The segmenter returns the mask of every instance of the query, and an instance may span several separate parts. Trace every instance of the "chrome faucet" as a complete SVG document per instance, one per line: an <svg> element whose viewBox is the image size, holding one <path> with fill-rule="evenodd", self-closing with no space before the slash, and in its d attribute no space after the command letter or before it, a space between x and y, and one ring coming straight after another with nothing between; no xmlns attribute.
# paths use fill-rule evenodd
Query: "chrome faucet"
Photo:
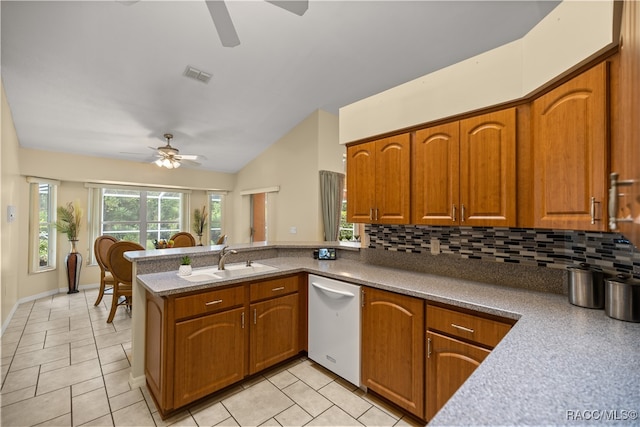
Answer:
<svg viewBox="0 0 640 427"><path fill-rule="evenodd" d="M235 254L238 252L235 250L227 250L229 246L225 246L220 250L219 255L218 270L224 270L225 268L225 261L226 257L230 254Z"/></svg>

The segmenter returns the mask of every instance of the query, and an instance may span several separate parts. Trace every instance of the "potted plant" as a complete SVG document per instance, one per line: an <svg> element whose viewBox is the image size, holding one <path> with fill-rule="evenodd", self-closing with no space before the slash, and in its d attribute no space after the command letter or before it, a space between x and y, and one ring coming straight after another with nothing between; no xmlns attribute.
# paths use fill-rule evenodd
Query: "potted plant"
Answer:
<svg viewBox="0 0 640 427"><path fill-rule="evenodd" d="M195 208L193 216L193 229L194 233L198 236L199 241L198 246L202 246L202 237L206 224L208 214L206 211L206 206L203 206L202 210Z"/></svg>
<svg viewBox="0 0 640 427"><path fill-rule="evenodd" d="M181 260L181 264L179 267L178 275L183 276L187 276L192 274L192 271L191 260L189 256L184 256Z"/></svg>
<svg viewBox="0 0 640 427"><path fill-rule="evenodd" d="M82 219L82 210L79 205L79 202L68 202L65 206L59 206L57 209L57 217L55 225L56 229L61 233L66 235L71 245L70 253L65 258L65 263L67 271L69 294L79 292L78 288L80 273L82 265L82 258L81 254L77 252L76 243L77 243Z"/></svg>

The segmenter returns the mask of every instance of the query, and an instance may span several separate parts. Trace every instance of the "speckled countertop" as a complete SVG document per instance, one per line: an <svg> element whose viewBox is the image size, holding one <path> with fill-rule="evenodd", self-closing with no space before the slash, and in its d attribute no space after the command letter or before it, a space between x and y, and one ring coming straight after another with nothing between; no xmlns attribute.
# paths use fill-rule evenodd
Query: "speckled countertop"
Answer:
<svg viewBox="0 0 640 427"><path fill-rule="evenodd" d="M463 280L380 267L348 260L320 261L308 258L271 258L257 262L279 268L277 272L256 276L263 278L303 271L423 298L519 320L513 328L429 424L437 426L446 425L468 426L479 425L571 425L615 424L637 425L640 408L640 323L630 323L608 318L602 310L591 310L569 305L566 296L484 284ZM191 283L177 276L175 272L141 274L137 279L145 288L159 295L167 295L241 282L248 278L210 283Z"/></svg>

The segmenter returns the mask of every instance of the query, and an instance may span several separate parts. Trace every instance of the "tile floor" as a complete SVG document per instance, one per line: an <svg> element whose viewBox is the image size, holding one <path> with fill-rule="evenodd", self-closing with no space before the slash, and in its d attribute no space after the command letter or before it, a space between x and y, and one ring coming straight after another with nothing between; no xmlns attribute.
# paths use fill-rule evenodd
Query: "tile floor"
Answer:
<svg viewBox="0 0 640 427"><path fill-rule="evenodd" d="M304 357L252 379L166 420L161 419L146 388L131 388L128 382L129 371L131 318L126 309L121 306L112 324L106 323L111 296L106 296L98 307L92 306L98 293L96 288L71 295L63 293L20 305L1 339L1 361L2 387L0 391L0 426L214 426L281 426L378 426L415 425L415 421L345 381Z"/></svg>

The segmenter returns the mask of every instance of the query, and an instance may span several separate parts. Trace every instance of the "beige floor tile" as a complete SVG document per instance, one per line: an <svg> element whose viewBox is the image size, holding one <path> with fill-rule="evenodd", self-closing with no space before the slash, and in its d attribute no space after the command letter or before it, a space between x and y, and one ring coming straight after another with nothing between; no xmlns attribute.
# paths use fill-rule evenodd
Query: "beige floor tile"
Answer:
<svg viewBox="0 0 640 427"><path fill-rule="evenodd" d="M260 427L280 427L280 425L274 418L270 418L270 419L261 424Z"/></svg>
<svg viewBox="0 0 640 427"><path fill-rule="evenodd" d="M291 426L302 426L304 425L313 419L313 417L299 406L294 404L293 406L284 411L276 416L275 419L279 424L286 427Z"/></svg>
<svg viewBox="0 0 640 427"><path fill-rule="evenodd" d="M87 423L82 425L84 427L84 426L89 427L112 427L114 426L112 414L109 414L99 418L91 421Z"/></svg>
<svg viewBox="0 0 640 427"><path fill-rule="evenodd" d="M21 328L17 328L13 330L9 330L9 328L7 328L4 333L3 333L1 338L3 343L17 343L21 338L23 334L23 329Z"/></svg>
<svg viewBox="0 0 640 427"><path fill-rule="evenodd" d="M93 335L91 336L81 340L71 342L70 345L72 350L76 348L78 348L90 345L95 345L95 339Z"/></svg>
<svg viewBox="0 0 640 427"><path fill-rule="evenodd" d="M127 358L119 361L105 365L102 366L103 374L107 374L125 369L126 369L130 368L130 364Z"/></svg>
<svg viewBox="0 0 640 427"><path fill-rule="evenodd" d="M123 331L106 334L95 337L97 347L99 350L108 347L132 341L131 340L131 330L128 329Z"/></svg>
<svg viewBox="0 0 640 427"><path fill-rule="evenodd" d="M109 401L112 411L115 411L139 402L145 400L140 388L136 388L127 392L109 398Z"/></svg>
<svg viewBox="0 0 640 427"><path fill-rule="evenodd" d="M395 418L399 419L403 417L403 412L398 409L390 404L371 394L367 393L360 389L356 389L354 393L390 415Z"/></svg>
<svg viewBox="0 0 640 427"><path fill-rule="evenodd" d="M332 402L331 402L319 393L301 381L299 381L281 390L307 412L314 417L317 416L332 406Z"/></svg>
<svg viewBox="0 0 640 427"><path fill-rule="evenodd" d="M70 366L70 360L67 358L63 359L60 359L56 361L51 362L42 364L41 367L40 372L41 374L47 372L51 371Z"/></svg>
<svg viewBox="0 0 640 427"><path fill-rule="evenodd" d="M290 372L315 390L317 390L331 382L336 378L336 375L309 360L299 364L287 370Z"/></svg>
<svg viewBox="0 0 640 427"><path fill-rule="evenodd" d="M292 374L287 370L284 370L268 378L268 380L274 384L274 385L280 389L282 389L294 383L299 380L297 377Z"/></svg>
<svg viewBox="0 0 640 427"><path fill-rule="evenodd" d="M306 425L310 426L361 426L362 424L342 410L336 406L333 406L327 410Z"/></svg>
<svg viewBox="0 0 640 427"><path fill-rule="evenodd" d="M44 343L39 343L41 344L34 344L22 347L18 347L15 351L15 356L27 353L33 351L39 350L43 348L44 348Z"/></svg>
<svg viewBox="0 0 640 427"><path fill-rule="evenodd" d="M294 404L294 402L267 380L253 386L222 401L223 404L237 422L243 426L247 425L252 426L258 425Z"/></svg>
<svg viewBox="0 0 640 427"><path fill-rule="evenodd" d="M334 381L326 386L319 390L320 393L332 402L337 405L351 416L357 419L371 408L372 404L366 401Z"/></svg>
<svg viewBox="0 0 640 427"><path fill-rule="evenodd" d="M18 370L62 359L64 359L68 362L70 355L70 350L68 344L59 346L36 350L22 354L14 359L11 365L10 371Z"/></svg>
<svg viewBox="0 0 640 427"><path fill-rule="evenodd" d="M149 426L155 427L155 422L145 402L143 401L113 412L113 418L115 426L122 426L145 427Z"/></svg>
<svg viewBox="0 0 640 427"><path fill-rule="evenodd" d="M29 426L34 425L57 418L63 415L71 413L71 402L70 389L64 388L55 391L37 396L33 398L15 403L2 408L1 417L1 424L4 426Z"/></svg>
<svg viewBox="0 0 640 427"><path fill-rule="evenodd" d="M403 418L398 421L394 425L394 426L405 427L417 427L426 425L422 422L419 422L411 417L405 416Z"/></svg>
<svg viewBox="0 0 640 427"><path fill-rule="evenodd" d="M398 419L391 416L389 414L374 406L363 414L362 416L358 418L358 421L367 426L393 426L397 423Z"/></svg>
<svg viewBox="0 0 640 427"><path fill-rule="evenodd" d="M233 418L231 417L218 424L216 424L216 426L225 427L238 427L241 425Z"/></svg>
<svg viewBox="0 0 640 427"><path fill-rule="evenodd" d="M112 346L101 348L97 351L99 356L101 365L105 365L108 364L125 359L126 359L126 355L123 348L121 344L117 344Z"/></svg>
<svg viewBox="0 0 640 427"><path fill-rule="evenodd" d="M72 417L73 425L77 426L110 414L110 408L104 387L93 391L76 396L72 398Z"/></svg>
<svg viewBox="0 0 640 427"><path fill-rule="evenodd" d="M19 342L15 342L7 343L2 342L1 344L0 342L0 354L1 352L3 358L6 357L13 356L17 351L17 347L18 349ZM39 347L42 348L42 345Z"/></svg>
<svg viewBox="0 0 640 427"><path fill-rule="evenodd" d="M18 346L21 350L23 348L28 347L39 344L40 348L43 348L44 346L46 335L46 331L24 334Z"/></svg>
<svg viewBox="0 0 640 427"><path fill-rule="evenodd" d="M71 348L71 363L74 364L98 358L98 353L95 344L91 343L92 344Z"/></svg>
<svg viewBox="0 0 640 427"><path fill-rule="evenodd" d="M36 427L71 427L72 425L71 414L69 413L61 416L44 422L36 425Z"/></svg>
<svg viewBox="0 0 640 427"><path fill-rule="evenodd" d="M0 401L2 406L10 405L11 404L34 397L36 390L36 386L24 388L13 392L2 392Z"/></svg>
<svg viewBox="0 0 640 427"><path fill-rule="evenodd" d="M231 415L223 405L220 401L209 405L205 407L199 407L197 411L193 409L190 411L193 418L199 426L210 426L215 425L229 418Z"/></svg>
<svg viewBox="0 0 640 427"><path fill-rule="evenodd" d="M104 381L102 376L95 378L82 382L72 385L72 396L76 396L85 393L101 388L105 387Z"/></svg>
<svg viewBox="0 0 640 427"><path fill-rule="evenodd" d="M130 369L127 368L122 370L111 373L104 375L104 379L107 391L108 397L113 397L120 394L131 390L129 383L129 377Z"/></svg>
<svg viewBox="0 0 640 427"><path fill-rule="evenodd" d="M40 322L33 322L29 321L26 326L24 332L26 334L31 334L44 331L61 329L65 328L69 330L69 318L64 318L60 319L49 320Z"/></svg>
<svg viewBox="0 0 640 427"><path fill-rule="evenodd" d="M94 359L74 365L41 374L38 381L38 386L37 393L38 395L50 392L50 391L80 383L98 377L102 375L97 359Z"/></svg>
<svg viewBox="0 0 640 427"><path fill-rule="evenodd" d="M7 374L5 381L2 387L2 393L11 392L37 385L38 381L39 365L21 370L12 371Z"/></svg>
<svg viewBox="0 0 640 427"><path fill-rule="evenodd" d="M48 334L45 341L45 347L52 347L63 344L70 343L89 340L89 342L93 342L93 331L89 328L85 328L85 329L73 331L69 331L53 335Z"/></svg>

